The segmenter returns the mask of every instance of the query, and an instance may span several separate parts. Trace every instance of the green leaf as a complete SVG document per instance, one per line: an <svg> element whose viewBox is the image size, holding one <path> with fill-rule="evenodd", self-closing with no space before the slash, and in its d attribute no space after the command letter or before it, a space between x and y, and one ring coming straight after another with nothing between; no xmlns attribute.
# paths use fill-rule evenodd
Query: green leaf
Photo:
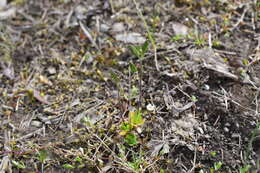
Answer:
<svg viewBox="0 0 260 173"><path fill-rule="evenodd" d="M11 161L13 165L20 169L25 169L26 167L23 162L18 162L14 160Z"/></svg>
<svg viewBox="0 0 260 173"><path fill-rule="evenodd" d="M38 160L42 163L44 163L48 155L46 150L41 150L39 151Z"/></svg>
<svg viewBox="0 0 260 173"><path fill-rule="evenodd" d="M149 42L148 41L144 41L146 42L142 45L142 56L143 58L145 54L148 50L149 46Z"/></svg>
<svg viewBox="0 0 260 173"><path fill-rule="evenodd" d="M145 54L148 50L149 46L149 42L147 40L143 45L139 46L132 46L134 45L129 46L129 47L131 51L135 56L139 58L143 58Z"/></svg>
<svg viewBox="0 0 260 173"><path fill-rule="evenodd" d="M78 155L74 160L78 162L82 162L82 157L81 159Z"/></svg>
<svg viewBox="0 0 260 173"><path fill-rule="evenodd" d="M131 88L131 97L133 97L137 95L138 93L138 88L134 86Z"/></svg>
<svg viewBox="0 0 260 173"><path fill-rule="evenodd" d="M193 102L197 102L199 100L195 97L197 96L192 95L191 98L192 103Z"/></svg>
<svg viewBox="0 0 260 173"><path fill-rule="evenodd" d="M176 41L178 41L182 39L183 37L184 39L184 36L180 34L174 36L170 39L175 42Z"/></svg>
<svg viewBox="0 0 260 173"><path fill-rule="evenodd" d="M130 61L129 65L131 73L134 73L138 71L136 66L131 62Z"/></svg>
<svg viewBox="0 0 260 173"><path fill-rule="evenodd" d="M113 72L110 72L110 75L112 79L116 84L120 82L120 80L117 74Z"/></svg>
<svg viewBox="0 0 260 173"><path fill-rule="evenodd" d="M242 61L244 65L249 65L249 63L248 59L244 58Z"/></svg>
<svg viewBox="0 0 260 173"><path fill-rule="evenodd" d="M160 169L160 173L165 173L165 170L164 169Z"/></svg>
<svg viewBox="0 0 260 173"><path fill-rule="evenodd" d="M218 170L222 167L223 163L221 162L216 162L218 163L214 163L214 168L216 172Z"/></svg>
<svg viewBox="0 0 260 173"><path fill-rule="evenodd" d="M149 32L148 34L148 38L152 45L155 46L155 41L154 36L152 32Z"/></svg>
<svg viewBox="0 0 260 173"><path fill-rule="evenodd" d="M239 173L248 173L250 169L252 166L251 165L247 165L242 168L241 167Z"/></svg>
<svg viewBox="0 0 260 173"><path fill-rule="evenodd" d="M63 164L62 167L68 169L74 169L75 167L73 165L69 164Z"/></svg>
<svg viewBox="0 0 260 173"><path fill-rule="evenodd" d="M126 135L125 138L125 142L130 145L136 145L137 143L137 138L134 134L130 133Z"/></svg>
<svg viewBox="0 0 260 173"><path fill-rule="evenodd" d="M137 57L140 58L141 56L141 48L138 46L130 46L130 49L133 54Z"/></svg>
<svg viewBox="0 0 260 173"><path fill-rule="evenodd" d="M132 128L131 124L130 124L127 122L123 122L120 128L121 130L126 131L127 131L127 132L131 130Z"/></svg>
<svg viewBox="0 0 260 173"><path fill-rule="evenodd" d="M215 151L211 151L210 154L211 156L215 157L217 154L217 152Z"/></svg>
<svg viewBox="0 0 260 173"><path fill-rule="evenodd" d="M131 125L136 126L142 125L144 123L144 119L142 118L142 114L140 110L138 110L134 111L135 112L131 111L129 112L130 122Z"/></svg>

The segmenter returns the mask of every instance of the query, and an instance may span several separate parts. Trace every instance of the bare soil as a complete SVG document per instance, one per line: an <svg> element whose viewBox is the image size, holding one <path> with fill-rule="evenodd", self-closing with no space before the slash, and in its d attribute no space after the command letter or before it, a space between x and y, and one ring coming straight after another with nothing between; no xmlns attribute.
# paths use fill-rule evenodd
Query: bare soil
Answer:
<svg viewBox="0 0 260 173"><path fill-rule="evenodd" d="M59 0L55 1L45 0L12 0L0 12L0 172L106 172L171 173L194 172L203 173L224 172L239 173L259 172L260 142L259 118L260 64L260 4L255 0L246 0L216 1L212 0L194 1L183 0L167 1L144 0L136 3L132 0ZM127 131L122 130L124 125L132 121L130 115L140 109L142 118ZM143 45L146 40L149 48L142 58L136 56L130 47Z"/></svg>

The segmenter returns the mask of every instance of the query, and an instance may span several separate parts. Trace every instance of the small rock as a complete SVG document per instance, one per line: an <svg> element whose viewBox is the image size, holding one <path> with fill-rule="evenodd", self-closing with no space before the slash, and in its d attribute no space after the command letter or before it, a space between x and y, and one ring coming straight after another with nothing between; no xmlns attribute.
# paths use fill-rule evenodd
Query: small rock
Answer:
<svg viewBox="0 0 260 173"><path fill-rule="evenodd" d="M151 104L148 104L146 107L147 110L150 111L154 111L155 110L155 106Z"/></svg>
<svg viewBox="0 0 260 173"><path fill-rule="evenodd" d="M120 32L125 31L125 28L124 23L120 22L121 23L116 23L112 26L112 30L111 31L116 33Z"/></svg>
<svg viewBox="0 0 260 173"><path fill-rule="evenodd" d="M49 67L48 70L49 74L55 74L56 73L56 69L53 67Z"/></svg>
<svg viewBox="0 0 260 173"><path fill-rule="evenodd" d="M232 125L229 123L225 123L226 128L227 127L230 127Z"/></svg>
<svg viewBox="0 0 260 173"><path fill-rule="evenodd" d="M229 129L226 127L224 127L224 131L227 132L229 132Z"/></svg>
<svg viewBox="0 0 260 173"><path fill-rule="evenodd" d="M35 127L41 127L42 126L42 122L36 120L32 120L34 121L31 121L31 125Z"/></svg>
<svg viewBox="0 0 260 173"><path fill-rule="evenodd" d="M7 0L0 0L0 10L6 7L7 3Z"/></svg>
<svg viewBox="0 0 260 173"><path fill-rule="evenodd" d="M101 24L100 27L100 31L103 32L109 32L107 31L111 28L106 24Z"/></svg>
<svg viewBox="0 0 260 173"><path fill-rule="evenodd" d="M125 43L138 44L143 44L146 40L141 34L132 32L133 33L129 33L119 34L115 35L115 39L118 41L121 41Z"/></svg>
<svg viewBox="0 0 260 173"><path fill-rule="evenodd" d="M85 19L86 18L86 14L88 11L86 7L81 5L77 6L75 9L75 13L78 19Z"/></svg>
<svg viewBox="0 0 260 173"><path fill-rule="evenodd" d="M0 11L0 20L5 20L14 16L15 16L16 12L16 8L12 7L13 8L10 8L4 11Z"/></svg>
<svg viewBox="0 0 260 173"><path fill-rule="evenodd" d="M184 36L188 34L189 28L186 26L182 24L178 23L173 23L172 26L173 32L174 30L175 35L183 35Z"/></svg>

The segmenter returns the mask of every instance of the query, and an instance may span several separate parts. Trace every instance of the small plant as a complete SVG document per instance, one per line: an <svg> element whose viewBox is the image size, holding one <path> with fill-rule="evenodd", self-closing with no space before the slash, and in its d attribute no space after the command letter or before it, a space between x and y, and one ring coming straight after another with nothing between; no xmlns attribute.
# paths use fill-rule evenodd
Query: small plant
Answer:
<svg viewBox="0 0 260 173"><path fill-rule="evenodd" d="M196 102L198 101L197 97L193 95L192 95L190 99L191 99L191 101L195 103Z"/></svg>
<svg viewBox="0 0 260 173"><path fill-rule="evenodd" d="M252 153L252 148L253 150L252 146L253 142L254 141L256 136L258 135L260 126L260 122L258 122L255 129L252 132L251 137L247 146L245 153L245 159L244 157L245 163L244 165L241 169L240 167L240 171L239 169L240 173L248 173L253 171L249 170L252 168L252 165L248 164L248 162L249 158ZM259 163L255 164L257 165L257 168L259 168Z"/></svg>
<svg viewBox="0 0 260 173"><path fill-rule="evenodd" d="M83 159L81 157L77 156L74 160L77 164L78 163L77 169L78 168L83 168L85 165Z"/></svg>
<svg viewBox="0 0 260 173"><path fill-rule="evenodd" d="M150 20L150 22L152 26L153 29L156 29L160 24L160 20L161 20L159 16L158 15L154 15Z"/></svg>
<svg viewBox="0 0 260 173"><path fill-rule="evenodd" d="M149 44L147 40L143 45L130 46L130 49L133 54L140 59L144 58L145 55L148 50L149 46ZM143 68L142 61L140 61L140 70L138 71L138 70L134 64L132 63L129 64L130 72L132 73L137 72L139 72L139 110L141 108L142 92L142 80Z"/></svg>
<svg viewBox="0 0 260 173"><path fill-rule="evenodd" d="M212 45L214 46L212 47L220 47L221 46L221 42L216 40L217 41L213 41Z"/></svg>
<svg viewBox="0 0 260 173"><path fill-rule="evenodd" d="M19 169L25 169L26 167L24 163L20 161L17 161L13 160L11 161L13 165Z"/></svg>
<svg viewBox="0 0 260 173"><path fill-rule="evenodd" d="M142 159L138 158L134 158L134 161L129 163L128 163L130 167L136 171L138 171L140 168L142 161Z"/></svg>
<svg viewBox="0 0 260 173"><path fill-rule="evenodd" d="M140 151L138 152L130 151L132 158L131 156L131 161L127 162L128 167L129 167L135 171L133 172L142 173L140 172L145 172L145 168L144 168L147 163L146 164L146 160L144 160L144 152Z"/></svg>
<svg viewBox="0 0 260 173"><path fill-rule="evenodd" d="M182 40L185 36L184 36L180 34L174 36L170 39L175 42L178 41Z"/></svg>
<svg viewBox="0 0 260 173"><path fill-rule="evenodd" d="M144 123L144 119L142 118L142 114L140 110L135 110L137 111L130 111L129 114L129 120L122 123L120 128L121 132L120 130L119 134L126 137L124 138L126 143L132 146L137 144L137 138L136 136L132 131L137 128Z"/></svg>
<svg viewBox="0 0 260 173"><path fill-rule="evenodd" d="M46 150L40 150L38 154L37 160L38 159L41 163L41 172L44 172L44 169L43 171L44 167L44 164L48 156L48 154Z"/></svg>
<svg viewBox="0 0 260 173"><path fill-rule="evenodd" d="M213 158L214 157L217 155L217 152L215 151L211 151L210 154Z"/></svg>
<svg viewBox="0 0 260 173"><path fill-rule="evenodd" d="M199 46L201 46L205 45L205 41L203 39L199 38L197 38L194 43L195 44Z"/></svg>
<svg viewBox="0 0 260 173"><path fill-rule="evenodd" d="M216 171L220 170L223 164L220 160L219 162L214 163L214 168L210 168L210 173L214 173Z"/></svg>
<svg viewBox="0 0 260 173"><path fill-rule="evenodd" d="M140 59L142 59L147 51L148 51L148 48L149 44L147 40L143 45L134 45L130 46L131 51L134 55Z"/></svg>
<svg viewBox="0 0 260 173"><path fill-rule="evenodd" d="M160 173L165 173L165 170L164 169L160 169Z"/></svg>
<svg viewBox="0 0 260 173"><path fill-rule="evenodd" d="M40 162L44 164L48 156L47 151L45 150L40 150L38 154L38 157L37 158Z"/></svg>
<svg viewBox="0 0 260 173"><path fill-rule="evenodd" d="M80 168L78 169L85 167L85 163L84 158L83 160L80 156L76 156L72 161L71 159L71 163L67 163L62 165L63 168L67 169L71 169Z"/></svg>
<svg viewBox="0 0 260 173"><path fill-rule="evenodd" d="M212 166L209 170L209 173L219 173L219 170L222 168L223 162L219 161L217 162L215 162L213 166L213 168ZM216 151L212 151L209 153L212 157L216 157L217 153ZM207 173L207 171L205 171L202 169L198 172L201 173Z"/></svg>
<svg viewBox="0 0 260 173"><path fill-rule="evenodd" d="M129 145L132 146L137 144L138 142L137 143L137 138L135 134L132 133L128 133L125 137L124 141Z"/></svg>
<svg viewBox="0 0 260 173"><path fill-rule="evenodd" d="M245 165L244 167L240 168L239 173L249 173L250 172L250 168L253 166L250 165Z"/></svg>

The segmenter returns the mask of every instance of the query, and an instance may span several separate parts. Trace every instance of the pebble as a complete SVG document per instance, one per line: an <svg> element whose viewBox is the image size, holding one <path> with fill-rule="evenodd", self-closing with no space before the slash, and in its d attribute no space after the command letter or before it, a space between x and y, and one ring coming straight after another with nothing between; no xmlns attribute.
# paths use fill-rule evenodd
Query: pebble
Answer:
<svg viewBox="0 0 260 173"><path fill-rule="evenodd" d="M40 121L34 120L32 122L31 120L31 125L35 127L41 127L42 125L42 123Z"/></svg>

